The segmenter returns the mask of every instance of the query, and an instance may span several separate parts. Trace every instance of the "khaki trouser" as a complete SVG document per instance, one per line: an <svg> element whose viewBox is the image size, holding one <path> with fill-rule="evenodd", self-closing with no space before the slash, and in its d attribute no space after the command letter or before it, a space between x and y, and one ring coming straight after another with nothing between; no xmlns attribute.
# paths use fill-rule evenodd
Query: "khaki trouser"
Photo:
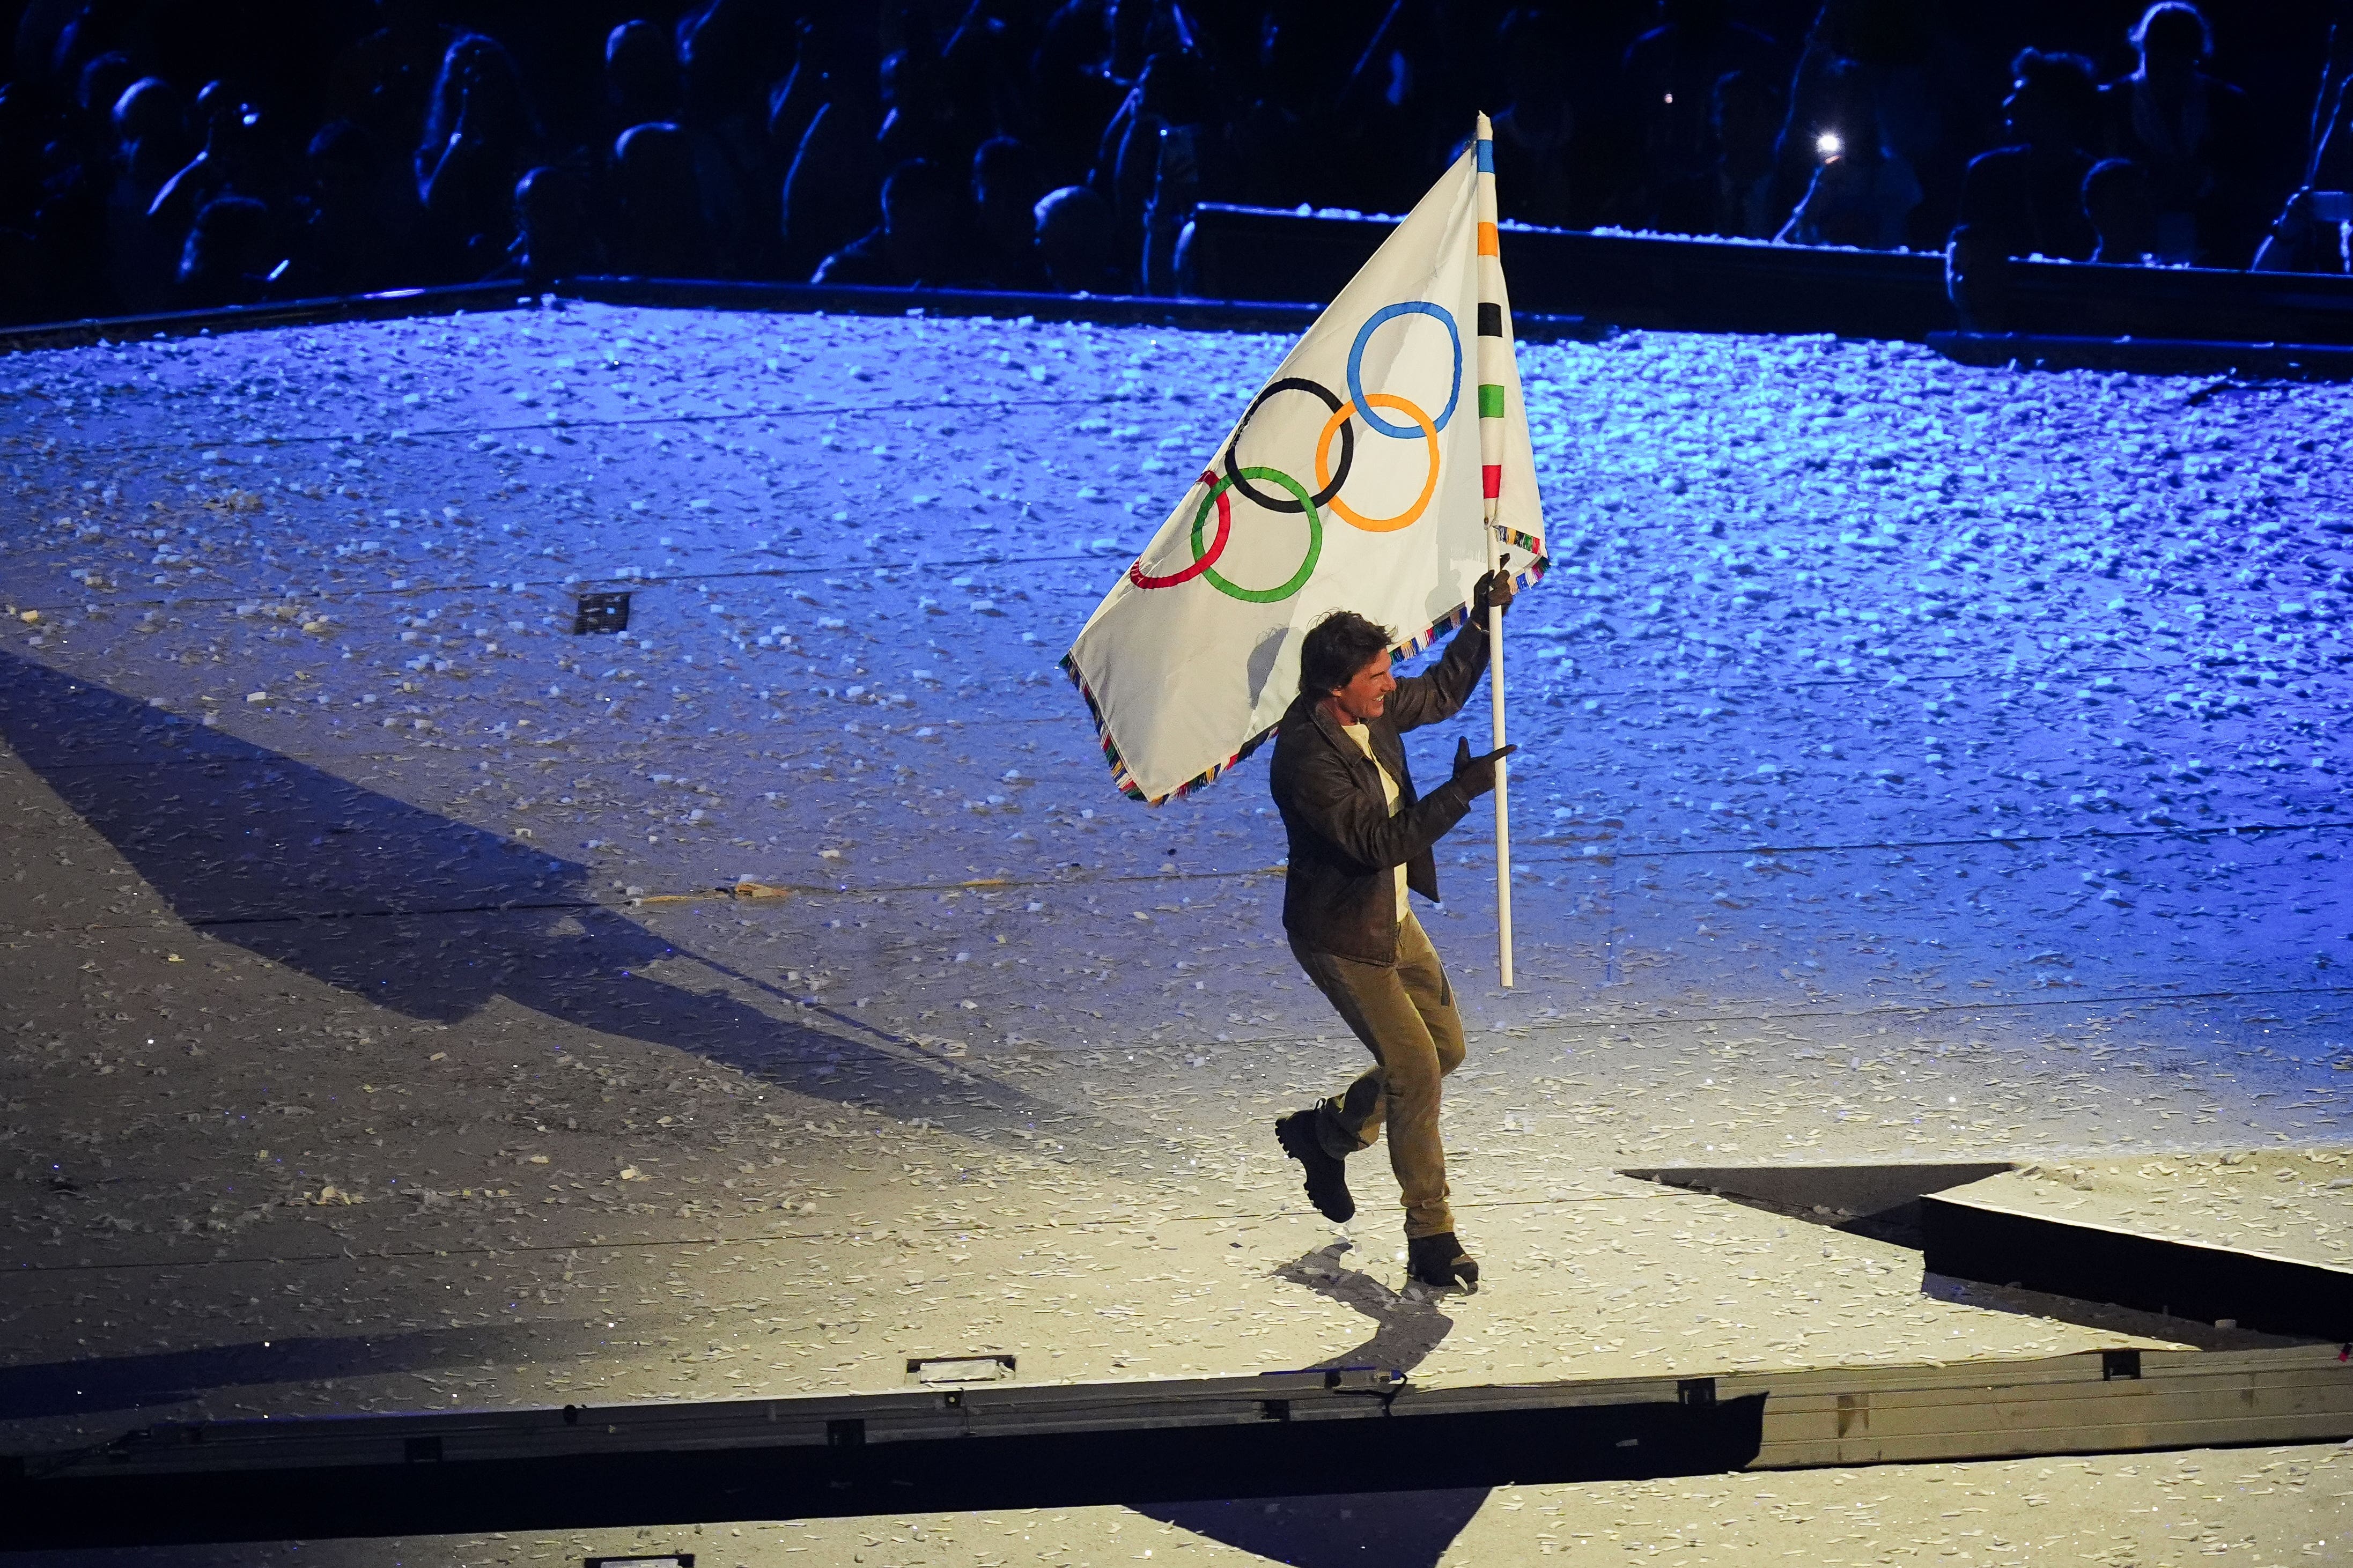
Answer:
<svg viewBox="0 0 2353 1568"><path fill-rule="evenodd" d="M1410 911L1398 930L1398 963L1387 967L1305 948L1294 942L1292 950L1303 968L1377 1061L1341 1094L1320 1104L1316 1123L1319 1141L1327 1152L1340 1158L1373 1144L1387 1122L1391 1166L1399 1183L1409 1239L1446 1233L1453 1229L1439 1124L1441 1079L1464 1060L1465 1042L1451 991L1438 954Z"/></svg>

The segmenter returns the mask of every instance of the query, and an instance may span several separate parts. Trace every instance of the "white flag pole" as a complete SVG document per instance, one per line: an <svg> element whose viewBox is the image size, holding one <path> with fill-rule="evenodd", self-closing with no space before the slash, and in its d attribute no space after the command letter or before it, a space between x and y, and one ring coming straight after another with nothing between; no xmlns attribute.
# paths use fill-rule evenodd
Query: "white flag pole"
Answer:
<svg viewBox="0 0 2353 1568"><path fill-rule="evenodd" d="M1497 758L1494 796L1494 827L1497 860L1497 904L1500 984L1506 989L1514 985L1514 948L1508 798L1508 758ZM1503 626L1504 616L1500 610L1490 610L1488 634L1489 638L1493 748L1499 750L1507 743ZM1492 500L1488 521L1488 557L1491 569L1500 569L1498 542L1493 521Z"/></svg>
<svg viewBox="0 0 2353 1568"><path fill-rule="evenodd" d="M1482 483L1485 554L1489 571L1502 570L1504 559L1497 527L1505 411L1498 404L1490 411L1485 390L1506 383L1499 360L1513 353L1510 337L1482 331L1477 338L1481 386L1481 449L1485 476L1496 481ZM1488 302L1500 308L1503 298L1490 121L1482 112L1477 118L1475 136L1478 257L1483 317ZM1507 990L1514 984L1508 795L1508 758L1496 759L1494 806L1499 982ZM1493 750L1507 745L1503 613L1491 609L1486 635L1489 645Z"/></svg>

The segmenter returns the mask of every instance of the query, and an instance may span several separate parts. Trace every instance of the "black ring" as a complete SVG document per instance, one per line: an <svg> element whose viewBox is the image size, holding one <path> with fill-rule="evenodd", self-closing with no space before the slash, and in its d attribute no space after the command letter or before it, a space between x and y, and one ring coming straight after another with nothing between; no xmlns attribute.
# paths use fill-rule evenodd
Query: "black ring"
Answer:
<svg viewBox="0 0 2353 1568"><path fill-rule="evenodd" d="M1240 475L1238 463L1239 440L1261 404L1278 392L1292 390L1308 392L1321 399L1331 412L1336 415L1344 405L1342 399L1331 390L1306 378L1286 377L1271 383L1254 398L1238 425L1225 454L1226 477L1231 487L1262 508L1278 512L1301 513L1306 509L1297 498L1273 498L1261 492ZM1343 422L1341 428L1341 456L1333 478L1327 487L1313 495L1313 503L1319 509L1329 503L1345 482L1353 461L1354 441L1353 422Z"/></svg>

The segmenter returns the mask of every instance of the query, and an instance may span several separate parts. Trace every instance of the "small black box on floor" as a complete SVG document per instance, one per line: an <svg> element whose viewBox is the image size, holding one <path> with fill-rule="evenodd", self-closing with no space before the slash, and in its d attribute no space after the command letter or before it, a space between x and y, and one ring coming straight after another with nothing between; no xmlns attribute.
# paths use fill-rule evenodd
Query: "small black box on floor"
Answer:
<svg viewBox="0 0 2353 1568"><path fill-rule="evenodd" d="M585 1559L584 1568L623 1568L627 1565L634 1565L638 1568L694 1568L695 1559L693 1553L670 1553L654 1555L594 1556Z"/></svg>
<svg viewBox="0 0 2353 1568"><path fill-rule="evenodd" d="M626 631L629 623L631 595L626 592L582 594L577 599L574 635L609 634Z"/></svg>

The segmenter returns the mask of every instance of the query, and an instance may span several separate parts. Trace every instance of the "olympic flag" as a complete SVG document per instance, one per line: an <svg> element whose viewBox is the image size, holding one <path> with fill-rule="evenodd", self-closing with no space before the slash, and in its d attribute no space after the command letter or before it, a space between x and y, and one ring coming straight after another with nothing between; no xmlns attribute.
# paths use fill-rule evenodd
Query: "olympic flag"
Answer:
<svg viewBox="0 0 2353 1568"><path fill-rule="evenodd" d="M1305 333L1251 400L1155 536L1098 605L1061 664L1089 703L1117 788L1153 805L1219 777L1269 734L1298 691L1298 643L1327 612L1346 607L1398 631L1398 656L1415 655L1463 618L1474 583L1505 551L1519 556L1524 583L1544 571L1543 525L1498 247L1490 127L1482 114L1475 139ZM1504 984L1510 984L1506 795L1498 786L1497 816ZM1503 744L1501 627L1493 643L1494 743Z"/></svg>

